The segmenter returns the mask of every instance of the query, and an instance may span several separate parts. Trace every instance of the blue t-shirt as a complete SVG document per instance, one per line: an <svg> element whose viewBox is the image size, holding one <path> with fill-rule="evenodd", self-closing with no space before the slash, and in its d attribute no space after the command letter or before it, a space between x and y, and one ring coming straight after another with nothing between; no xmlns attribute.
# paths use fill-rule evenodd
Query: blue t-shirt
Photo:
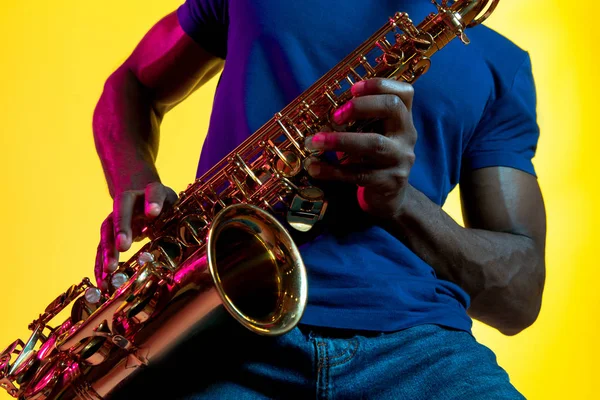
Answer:
<svg viewBox="0 0 600 400"><path fill-rule="evenodd" d="M435 9L429 1L382 1L336 0L283 1L279 0L187 0L177 11L182 28L204 48L226 61L216 92L209 130L201 154L197 173L198 177L214 165L380 28L395 11L407 11L416 25ZM492 166L507 166L535 174L532 159L535 153L539 132L536 120L536 96L529 55L510 41L486 27L479 26L467 31L472 43L467 46L456 40L433 56L431 69L415 83L413 114L419 136L416 146L416 162L410 174L410 183L438 205L442 206L448 194L458 183L463 171ZM432 323L468 331L473 323L466 312L470 303L469 296L456 284L439 279L432 268L390 233L369 221L353 203L356 188L341 186L332 192L325 232L300 247L309 277L308 305L302 323L342 328L390 331L425 323Z"/></svg>

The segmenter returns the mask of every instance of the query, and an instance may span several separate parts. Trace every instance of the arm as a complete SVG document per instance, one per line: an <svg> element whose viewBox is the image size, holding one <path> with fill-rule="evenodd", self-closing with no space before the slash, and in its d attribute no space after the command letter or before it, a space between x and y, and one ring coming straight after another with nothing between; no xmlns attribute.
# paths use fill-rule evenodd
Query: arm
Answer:
<svg viewBox="0 0 600 400"><path fill-rule="evenodd" d="M471 297L470 315L508 335L514 335L532 324L539 314L545 277L545 214L543 201L536 178L519 170L499 167L492 167L473 171L464 176L461 185L461 192L465 224L464 228L457 223L436 204L412 187L408 188L402 213L395 218L392 229L413 251L432 266L440 278L454 282L463 288Z"/></svg>
<svg viewBox="0 0 600 400"><path fill-rule="evenodd" d="M160 124L166 112L182 101L203 84L219 72L223 64L222 60L205 51L186 35L180 26L174 11L161 20L148 32L125 62L108 78L94 113L93 126L94 137L97 149L107 180L111 197L127 190L144 188L148 183L159 181L159 177L154 165L158 149Z"/></svg>
<svg viewBox="0 0 600 400"><path fill-rule="evenodd" d="M308 139L305 145L310 149L324 151L341 151L350 156L347 165L333 165L312 157L307 160L306 167L310 175L317 178L337 180L358 185L357 200L362 209L374 217L425 261L434 268L439 278L451 281L462 287L472 299L469 311L472 316L508 335L516 334L534 322L539 312L545 276L545 216L544 207L537 181L534 176L516 169L501 167L473 168L463 174L461 185L466 228L461 227L436 204L408 183L409 174L415 159L414 148L417 138L411 112L414 89L410 85L397 81L376 78L355 84L352 89L355 96L332 115L332 120L341 126L351 121L378 118L383 119L382 133L321 132Z"/></svg>
<svg viewBox="0 0 600 400"><path fill-rule="evenodd" d="M104 222L101 229L101 239L96 260L95 273L99 285L104 289L108 288L106 276L117 268L120 251L127 251L135 238L139 235L146 219L152 219L159 215L164 204L172 203L178 198L172 190L162 185L155 164L158 149L160 125L165 114L221 70L224 61L204 50L184 32L179 23L177 15L173 12L161 20L148 32L125 62L108 78L94 113L93 129L96 146L106 178L110 194L114 200L113 211Z"/></svg>

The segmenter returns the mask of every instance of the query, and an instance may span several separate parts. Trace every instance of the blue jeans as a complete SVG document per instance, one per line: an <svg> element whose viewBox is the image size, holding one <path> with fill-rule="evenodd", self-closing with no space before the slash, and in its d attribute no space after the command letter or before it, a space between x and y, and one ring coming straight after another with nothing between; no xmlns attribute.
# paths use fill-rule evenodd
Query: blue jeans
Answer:
<svg viewBox="0 0 600 400"><path fill-rule="evenodd" d="M300 325L288 334L275 338L261 337L234 324L203 336L202 343L195 339L183 345L162 362L146 370L120 391L116 399L257 399L408 399L412 400L459 399L525 399L510 383L507 373L497 364L495 355L466 332L451 330L435 325L424 325L392 333L354 332L343 330L314 328Z"/></svg>

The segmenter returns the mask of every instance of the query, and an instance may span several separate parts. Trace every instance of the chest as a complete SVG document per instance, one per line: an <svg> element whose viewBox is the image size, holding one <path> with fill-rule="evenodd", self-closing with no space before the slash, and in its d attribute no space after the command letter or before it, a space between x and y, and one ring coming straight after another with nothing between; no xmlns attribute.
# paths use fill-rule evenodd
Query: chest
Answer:
<svg viewBox="0 0 600 400"><path fill-rule="evenodd" d="M229 13L228 63L239 94L243 99L249 131L254 131L326 73L385 23L397 11L406 11L417 26L435 7L428 1L396 1L314 0L292 1L270 0L230 0ZM484 57L476 47L464 45L457 39L432 57L431 69L415 83L413 118L420 137L416 147L417 160L413 175L429 186L421 188L436 198L443 198L457 181L460 168L460 156L477 125L493 90L493 79Z"/></svg>

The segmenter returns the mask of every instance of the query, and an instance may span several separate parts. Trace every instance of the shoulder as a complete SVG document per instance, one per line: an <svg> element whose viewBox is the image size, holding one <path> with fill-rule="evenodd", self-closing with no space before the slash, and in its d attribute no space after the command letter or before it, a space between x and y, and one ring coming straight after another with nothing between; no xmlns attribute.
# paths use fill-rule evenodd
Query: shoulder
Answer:
<svg viewBox="0 0 600 400"><path fill-rule="evenodd" d="M527 74L531 74L531 63L528 51L502 34L484 25L480 25L467 32L471 40L472 51L477 52L479 56L487 65L492 74L498 97L502 95L504 91L511 89L515 81L516 77L524 72Z"/></svg>
<svg viewBox="0 0 600 400"><path fill-rule="evenodd" d="M494 58L500 57L504 58L508 57L508 60L523 60L527 55L527 51L516 43L497 31L484 25L480 25L467 31L472 40L471 45L477 48L483 55Z"/></svg>

